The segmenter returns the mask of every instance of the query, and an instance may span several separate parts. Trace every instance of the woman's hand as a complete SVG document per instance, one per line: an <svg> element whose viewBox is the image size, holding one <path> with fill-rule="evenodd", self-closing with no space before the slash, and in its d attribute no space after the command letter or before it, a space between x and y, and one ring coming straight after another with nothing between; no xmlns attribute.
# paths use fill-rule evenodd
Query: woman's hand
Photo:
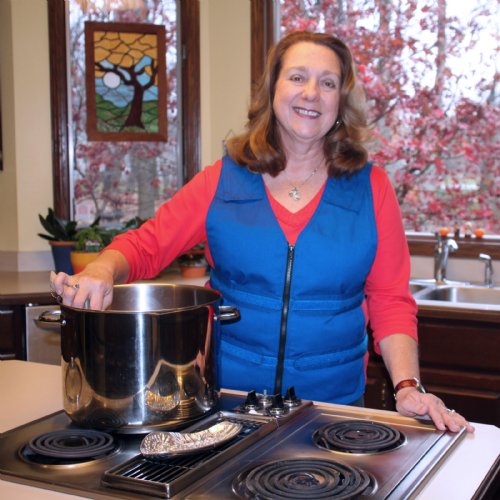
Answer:
<svg viewBox="0 0 500 500"><path fill-rule="evenodd" d="M465 427L468 432L474 432L474 427L462 416L454 410L448 409L441 399L430 393L422 393L411 387L402 389L397 394L396 409L401 415L412 417L428 415L432 420L437 428L443 431L447 429L452 432L458 432L461 427Z"/></svg>
<svg viewBox="0 0 500 500"><path fill-rule="evenodd" d="M95 310L105 309L111 304L113 296L113 286L115 282L121 283L125 281L128 275L129 269L128 263L122 254L114 250L110 250L102 252L97 259L91 263L81 272L75 275L69 275L62 272L58 273L50 272L50 283L51 291L58 296L64 305L80 308L87 308Z"/></svg>
<svg viewBox="0 0 500 500"><path fill-rule="evenodd" d="M111 304L113 291L113 278L111 273L105 269L88 265L82 272L75 275L69 275L63 272L57 274L52 271L50 275L51 287L54 293L57 294L64 305L80 308L85 308L97 310L101 310L106 308Z"/></svg>

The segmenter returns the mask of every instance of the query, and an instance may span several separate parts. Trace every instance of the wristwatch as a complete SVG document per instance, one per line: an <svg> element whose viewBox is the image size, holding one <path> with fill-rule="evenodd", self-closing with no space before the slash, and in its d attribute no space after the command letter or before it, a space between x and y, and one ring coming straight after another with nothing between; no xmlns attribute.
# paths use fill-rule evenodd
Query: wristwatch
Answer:
<svg viewBox="0 0 500 500"><path fill-rule="evenodd" d="M397 394L401 389L409 387L413 387L417 389L417 391L421 392L422 393L426 393L426 391L419 379L415 378L410 378L412 379L406 379L399 382L394 388L394 399L397 400Z"/></svg>

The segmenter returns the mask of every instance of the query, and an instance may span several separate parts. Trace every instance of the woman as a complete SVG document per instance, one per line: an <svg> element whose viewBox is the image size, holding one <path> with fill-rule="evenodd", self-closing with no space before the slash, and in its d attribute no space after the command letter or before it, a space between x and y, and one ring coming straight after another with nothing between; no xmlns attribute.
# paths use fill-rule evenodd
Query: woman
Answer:
<svg viewBox="0 0 500 500"><path fill-rule="evenodd" d="M369 318L377 351L381 352L396 390L398 411L406 416L429 415L440 430L458 431L461 425L473 430L463 417L446 407L439 398L422 392L418 377L416 305L409 291L409 256L396 198L384 171L367 163L367 153L363 145L370 137L364 113L362 94L356 83L351 53L341 41L329 35L297 32L282 39L272 51L258 91L250 110L246 132L229 142L229 155L200 173L157 212L157 216L138 229L120 236L78 276L52 275L53 286L67 304L82 308L87 298L94 309L106 308L112 300L112 284L153 277L177 256L201 241L207 241L211 286L221 292L226 302L239 307L242 320L222 326L222 387L246 390L264 388L275 394L293 384L302 398L345 404L359 404L364 393L367 352L366 324Z"/></svg>

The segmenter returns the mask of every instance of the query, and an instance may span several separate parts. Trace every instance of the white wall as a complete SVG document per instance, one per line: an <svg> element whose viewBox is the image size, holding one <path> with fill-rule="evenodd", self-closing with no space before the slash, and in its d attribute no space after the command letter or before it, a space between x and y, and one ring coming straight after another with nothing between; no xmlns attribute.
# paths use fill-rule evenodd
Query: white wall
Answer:
<svg viewBox="0 0 500 500"><path fill-rule="evenodd" d="M38 218L39 213L45 214L48 207L53 204L50 113L50 88L47 12L47 0L0 0L0 87L2 91L2 106L4 169L0 174L0 271L17 270L49 270L53 266L48 243L37 236L42 230ZM201 18L201 89L202 165L210 164L221 156L223 139L230 130L237 131L244 125L250 92L250 0L200 0Z"/></svg>
<svg viewBox="0 0 500 500"><path fill-rule="evenodd" d="M247 116L247 109L250 99L250 0L200 0L201 28L200 38L201 52L201 91L202 165L206 166L221 157L223 140L230 134L239 132L243 129Z"/></svg>
<svg viewBox="0 0 500 500"><path fill-rule="evenodd" d="M40 211L44 213L52 204L49 67L47 13L47 0L0 0L0 57L2 100L2 122L4 161L4 169L0 175L0 269L11 270L44 266L51 260L39 250L47 250L48 245L35 235L41 230L37 215Z"/></svg>

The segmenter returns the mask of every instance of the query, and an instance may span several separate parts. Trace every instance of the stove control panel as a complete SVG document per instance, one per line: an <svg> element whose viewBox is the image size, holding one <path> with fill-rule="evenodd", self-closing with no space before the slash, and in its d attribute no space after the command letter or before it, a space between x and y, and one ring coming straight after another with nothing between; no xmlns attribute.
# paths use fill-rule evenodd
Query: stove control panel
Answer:
<svg viewBox="0 0 500 500"><path fill-rule="evenodd" d="M304 401L296 395L293 385L287 389L285 395L279 394L270 395L266 392L258 393L254 390L248 392L245 401L234 410L236 413L272 417L281 420L289 418L305 407L313 404L309 401Z"/></svg>

